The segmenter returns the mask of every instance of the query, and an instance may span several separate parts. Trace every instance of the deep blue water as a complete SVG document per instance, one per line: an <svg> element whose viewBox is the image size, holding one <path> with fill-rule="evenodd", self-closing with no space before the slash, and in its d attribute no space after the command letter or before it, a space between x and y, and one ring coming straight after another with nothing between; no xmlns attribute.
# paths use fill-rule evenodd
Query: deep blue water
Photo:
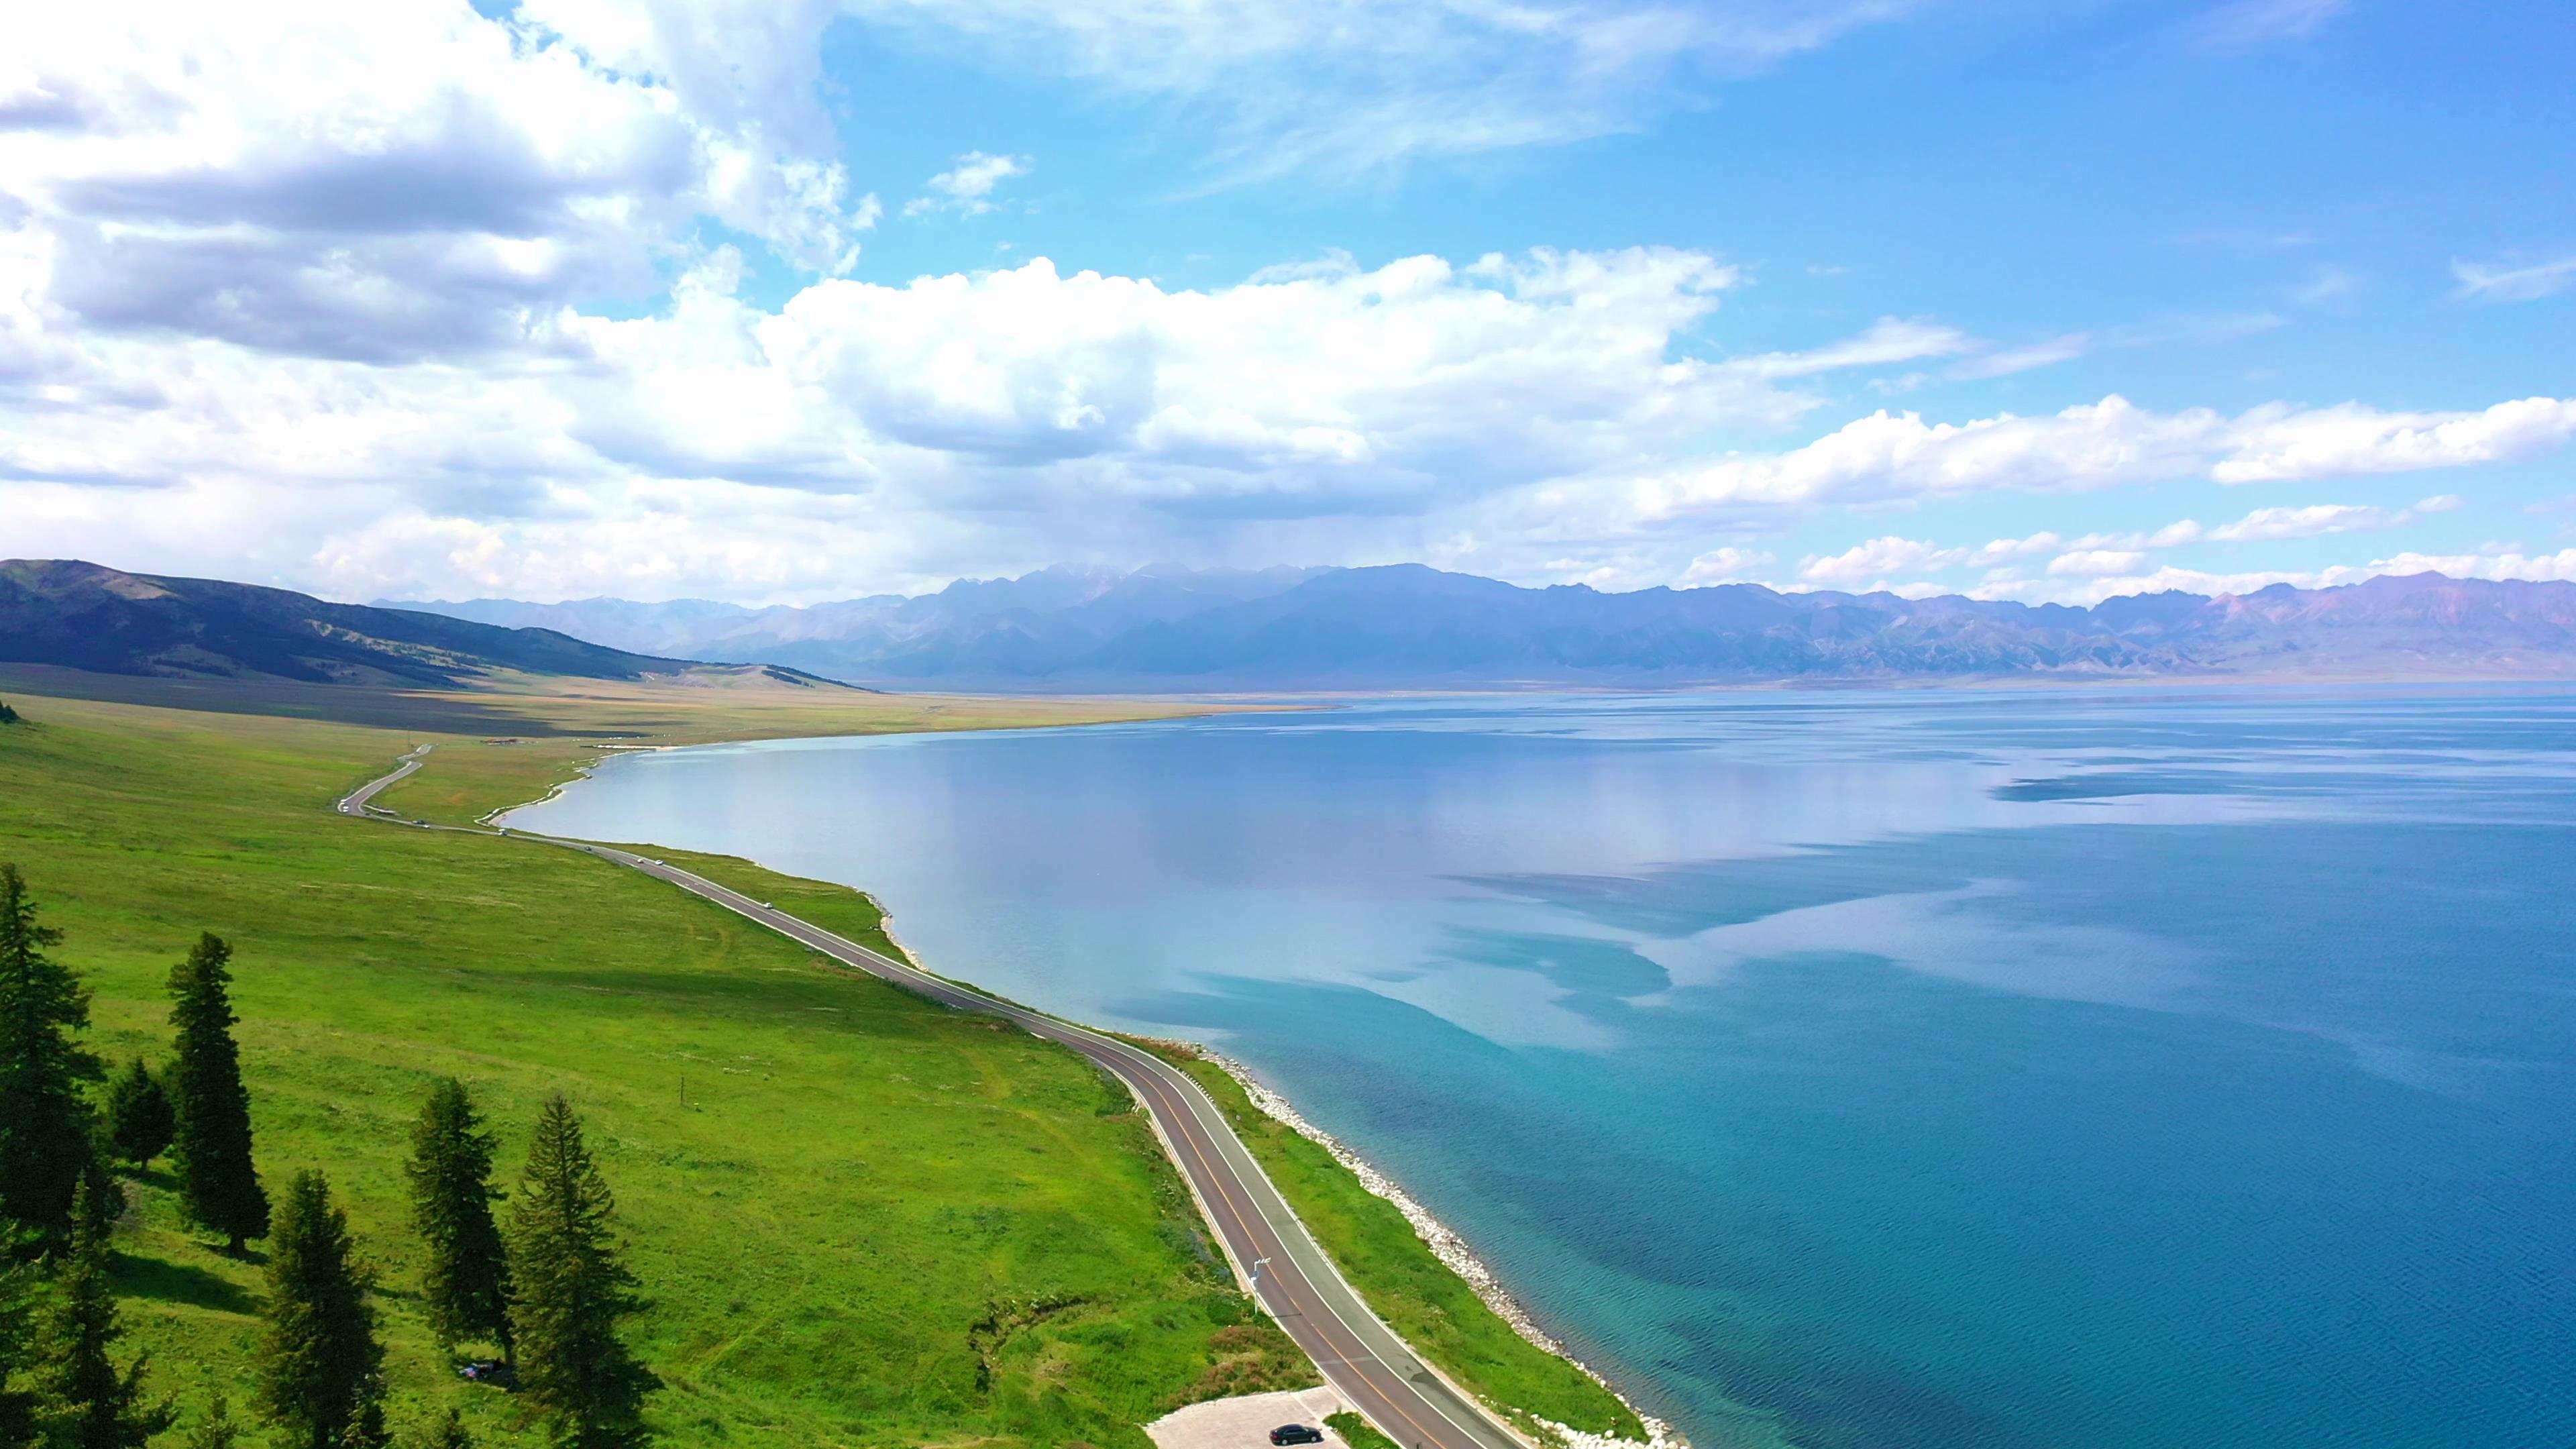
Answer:
<svg viewBox="0 0 2576 1449"><path fill-rule="evenodd" d="M779 743L626 757L520 822L587 836L728 852L872 889L934 968L1081 1018L1220 1042L1458 1226L1552 1329L1699 1444L1829 1449L2568 1449L2576 1422L2576 690L1766 694L1361 702L1327 712L1068 731Z"/></svg>

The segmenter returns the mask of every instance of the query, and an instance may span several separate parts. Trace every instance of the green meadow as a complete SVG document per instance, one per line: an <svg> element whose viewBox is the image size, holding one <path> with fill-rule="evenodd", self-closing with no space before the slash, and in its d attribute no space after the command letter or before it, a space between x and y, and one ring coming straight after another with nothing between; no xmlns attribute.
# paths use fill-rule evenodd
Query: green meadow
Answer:
<svg viewBox="0 0 2576 1449"><path fill-rule="evenodd" d="M405 830L334 816L328 805L421 736L399 729L11 694L27 722L0 728L0 857L19 864L95 997L88 1045L111 1060L167 1056L165 974L202 929L230 939L260 1167L274 1194L299 1167L325 1169L377 1271L396 1425L454 1403L485 1444L538 1444L506 1393L460 1382L421 1323L401 1164L422 1092L438 1074L465 1079L501 1135L506 1185L544 1095L569 1093L616 1192L630 1260L652 1305L632 1329L641 1356L667 1383L648 1416L672 1444L1144 1445L1137 1425L1195 1397L1315 1381L1285 1336L1251 1316L1131 1100L1079 1057L875 981L824 970L803 950L653 880L544 844ZM256 1256L234 1260L179 1225L165 1176L134 1178L116 1266L133 1348L150 1350L153 1381L193 1414L215 1392L245 1405L262 1283ZM729 861L690 864L866 940L879 924L865 897ZM474 789L523 790L519 759L494 746Z"/></svg>

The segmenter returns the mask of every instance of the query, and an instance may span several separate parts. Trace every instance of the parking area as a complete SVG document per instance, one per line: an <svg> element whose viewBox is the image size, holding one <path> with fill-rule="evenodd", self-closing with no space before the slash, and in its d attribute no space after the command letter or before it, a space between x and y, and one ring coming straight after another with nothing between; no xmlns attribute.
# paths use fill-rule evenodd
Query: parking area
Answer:
<svg viewBox="0 0 2576 1449"><path fill-rule="evenodd" d="M1343 1403L1330 1388L1256 1394L1210 1401L1189 1406L1143 1427L1159 1449L1269 1449L1268 1432L1284 1424L1301 1423L1322 1429L1325 1437L1319 1449L1348 1449L1338 1435L1323 1425L1324 1416L1341 1411Z"/></svg>

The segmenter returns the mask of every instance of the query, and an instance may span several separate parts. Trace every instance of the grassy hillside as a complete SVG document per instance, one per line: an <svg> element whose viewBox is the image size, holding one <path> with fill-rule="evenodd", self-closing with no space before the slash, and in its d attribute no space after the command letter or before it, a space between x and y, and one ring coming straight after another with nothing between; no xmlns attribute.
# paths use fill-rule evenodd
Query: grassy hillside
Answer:
<svg viewBox="0 0 2576 1449"><path fill-rule="evenodd" d="M513 1171L537 1102L558 1087L572 1095L602 1156L652 1309L636 1326L643 1357L670 1384L650 1412L674 1444L1144 1444L1134 1425L1198 1394L1313 1380L1277 1331L1252 1324L1127 1097L1077 1057L991 1023L943 1011L878 982L828 973L786 942L651 879L537 844L395 830L330 815L327 803L413 742L410 731L11 695L28 722L0 729L0 858L18 862L96 995L91 1045L112 1058L167 1054L163 974L201 929L231 938L261 1168L273 1187L305 1164L327 1169L382 1277L396 1420L457 1402L487 1444L536 1444L505 1394L455 1381L420 1324L399 1168L407 1126L432 1075L461 1075L489 1108ZM162 1384L193 1406L218 1389L244 1402L259 1273L178 1228L164 1178L145 1177L118 1245L127 1312ZM874 923L865 898L730 863L692 863L857 935Z"/></svg>

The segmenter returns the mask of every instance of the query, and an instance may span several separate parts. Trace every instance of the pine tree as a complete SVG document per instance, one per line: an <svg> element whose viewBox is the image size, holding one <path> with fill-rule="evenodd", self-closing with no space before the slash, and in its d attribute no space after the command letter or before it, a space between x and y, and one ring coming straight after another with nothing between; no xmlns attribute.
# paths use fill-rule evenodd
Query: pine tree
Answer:
<svg viewBox="0 0 2576 1449"><path fill-rule="evenodd" d="M182 1442L182 1449L235 1449L240 1433L239 1428L230 1416L228 1402L218 1394L211 1400L206 1414L190 1430Z"/></svg>
<svg viewBox="0 0 2576 1449"><path fill-rule="evenodd" d="M416 1423L399 1441L403 1449L474 1449L474 1440L463 1423L460 1413L452 1405L441 1414Z"/></svg>
<svg viewBox="0 0 2576 1449"><path fill-rule="evenodd" d="M613 1197L585 1146L579 1122L562 1094L555 1094L541 1112L511 1216L511 1313L519 1351L519 1379L529 1399L554 1419L557 1442L569 1449L635 1449L651 1439L640 1417L643 1397L661 1384L633 1358L617 1334L618 1321L642 1308L632 1290L638 1280L621 1264L612 1231Z"/></svg>
<svg viewBox="0 0 2576 1449"><path fill-rule="evenodd" d="M0 701L0 725L13 724L20 722L21 716L4 701Z"/></svg>
<svg viewBox="0 0 2576 1449"><path fill-rule="evenodd" d="M102 1074L98 1059L77 1046L73 1035L88 1025L88 996L69 970L47 958L45 948L61 941L60 931L40 924L17 867L0 863L0 1220L9 1237L38 1245L58 1244L71 1234L73 1198L94 1151L92 1114L78 1084Z"/></svg>
<svg viewBox="0 0 2576 1449"><path fill-rule="evenodd" d="M266 1235L270 1210L254 1169L247 1093L242 1084L228 993L230 947L209 932L171 973L172 1021L177 1029L174 1059L166 1080L175 1122L172 1152L184 1207L194 1223L226 1237L231 1251L238 1253L248 1239Z"/></svg>
<svg viewBox="0 0 2576 1449"><path fill-rule="evenodd" d="M25 1449L36 1442L36 1394L20 1380L36 1357L32 1334L32 1299L36 1278L33 1268L25 1265L0 1265L0 1449Z"/></svg>
<svg viewBox="0 0 2576 1449"><path fill-rule="evenodd" d="M506 1359L515 1357L508 1316L508 1270L505 1248L491 1208L496 1194L490 1181L497 1140L483 1129L463 1083L446 1077L433 1085L413 1134L413 1154L407 1168L414 1198L414 1220L429 1249L422 1289L425 1311L442 1347L452 1352L459 1340L487 1336L500 1345Z"/></svg>
<svg viewBox="0 0 2576 1449"><path fill-rule="evenodd" d="M97 1142L85 1164L75 1200L75 1231L85 1227L103 1242L108 1240L127 1205L123 1187L110 1169L104 1142Z"/></svg>
<svg viewBox="0 0 2576 1449"><path fill-rule="evenodd" d="M118 1158L139 1167L169 1148L174 1130L173 1112L168 1096L143 1059L138 1057L111 1079L106 1100L106 1127L109 1145Z"/></svg>
<svg viewBox="0 0 2576 1449"><path fill-rule="evenodd" d="M308 1168L292 1181L278 1215L269 1250L267 1330L259 1352L260 1405L269 1420L284 1431L289 1449L362 1449L383 1444L381 1348L376 1338L371 1276L357 1260L344 1212L332 1203L324 1175Z"/></svg>
<svg viewBox="0 0 2576 1449"><path fill-rule="evenodd" d="M93 1223L87 1183L78 1188L74 1230L38 1340L37 1416L45 1449L137 1449L174 1422L175 1410L169 1401L147 1402L143 1392L147 1356L140 1356L120 1373L109 1352L122 1333L109 1276L107 1234Z"/></svg>

